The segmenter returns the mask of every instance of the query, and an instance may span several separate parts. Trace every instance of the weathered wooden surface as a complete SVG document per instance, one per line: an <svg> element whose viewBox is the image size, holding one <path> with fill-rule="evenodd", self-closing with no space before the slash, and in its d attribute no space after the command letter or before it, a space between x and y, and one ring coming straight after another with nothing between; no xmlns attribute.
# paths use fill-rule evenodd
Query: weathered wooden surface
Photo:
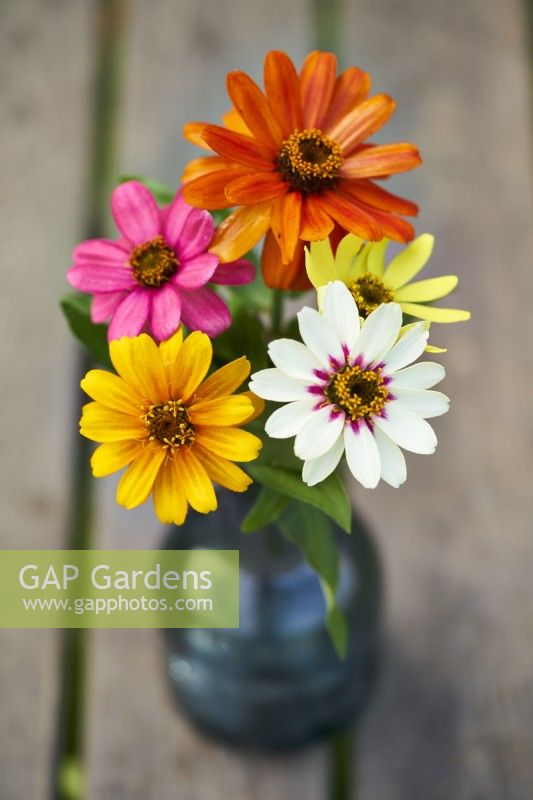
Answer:
<svg viewBox="0 0 533 800"><path fill-rule="evenodd" d="M57 298L65 287L64 268L77 235L86 154L87 96L89 75L88 12L87 4L58 0L21 0L3 3L0 13L1 134L0 165L3 186L0 216L2 251L2 275L0 293L0 361L2 365L0 433L1 463L0 498L0 546L4 548L60 547L64 544L69 448L75 416L72 388L73 345L57 309ZM42 800L48 796L59 690L59 633L44 631L0 631L0 797L10 800Z"/></svg>

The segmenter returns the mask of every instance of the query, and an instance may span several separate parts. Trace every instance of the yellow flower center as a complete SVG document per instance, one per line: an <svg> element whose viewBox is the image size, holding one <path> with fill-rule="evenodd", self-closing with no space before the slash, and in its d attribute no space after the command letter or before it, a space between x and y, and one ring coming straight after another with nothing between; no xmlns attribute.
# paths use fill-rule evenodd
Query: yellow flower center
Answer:
<svg viewBox="0 0 533 800"><path fill-rule="evenodd" d="M325 391L328 400L343 410L351 420L369 419L374 415L378 415L382 410L387 400L389 394L379 368L374 370L365 370L355 365L346 367L332 377Z"/></svg>
<svg viewBox="0 0 533 800"><path fill-rule="evenodd" d="M277 160L277 168L292 189L305 193L318 193L326 189L334 187L342 162L341 150L339 145L327 137L318 129L306 129L302 131L294 131L289 138L284 141Z"/></svg>
<svg viewBox="0 0 533 800"><path fill-rule="evenodd" d="M360 316L365 318L381 304L391 302L395 299L393 292L387 288L381 280L372 274L366 274L359 277L354 281L350 283L348 287L357 305Z"/></svg>
<svg viewBox="0 0 533 800"><path fill-rule="evenodd" d="M134 250L129 260L134 276L138 283L146 287L159 287L168 281L175 273L178 267L178 258L172 249L168 247L162 236L158 236L154 239L137 246Z"/></svg>
<svg viewBox="0 0 533 800"><path fill-rule="evenodd" d="M164 404L151 405L143 418L148 430L150 441L159 441L166 448L178 448L190 444L194 441L194 429L190 421L187 408L178 400L171 400Z"/></svg>

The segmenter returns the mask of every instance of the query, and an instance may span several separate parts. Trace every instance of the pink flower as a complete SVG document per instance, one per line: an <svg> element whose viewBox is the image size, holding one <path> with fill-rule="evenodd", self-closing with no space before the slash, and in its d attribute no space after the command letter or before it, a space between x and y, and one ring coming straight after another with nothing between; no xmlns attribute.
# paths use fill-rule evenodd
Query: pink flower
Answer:
<svg viewBox="0 0 533 800"><path fill-rule="evenodd" d="M213 338L226 330L232 321L226 303L206 285L212 283L231 285L246 284L254 278L255 270L251 263L243 259L223 264L208 249L214 234L214 223L209 212L188 206L179 191L169 207L159 209L150 191L138 181L129 181L116 188L112 195L111 207L115 222L123 238L116 241L97 239L82 242L73 251L74 266L66 273L70 284L81 291L93 294L91 317L94 324L110 320L108 340L136 336L142 331L151 332L157 341L168 339L177 329L181 321L192 330L201 330Z"/></svg>

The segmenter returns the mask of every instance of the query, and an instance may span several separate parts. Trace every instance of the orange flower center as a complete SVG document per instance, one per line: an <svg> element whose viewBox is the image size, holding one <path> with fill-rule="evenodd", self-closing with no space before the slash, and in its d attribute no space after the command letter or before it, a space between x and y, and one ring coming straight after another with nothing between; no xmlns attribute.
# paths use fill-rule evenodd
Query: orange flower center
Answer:
<svg viewBox="0 0 533 800"><path fill-rule="evenodd" d="M318 193L326 189L334 187L342 162L341 150L339 145L327 137L318 129L308 129L301 131L294 131L289 138L284 141L277 160L277 168L292 189L305 193Z"/></svg>
<svg viewBox="0 0 533 800"><path fill-rule="evenodd" d="M359 277L354 281L350 283L348 287L357 305L360 316L365 318L381 304L394 301L394 295L392 291L388 289L380 279L371 274L366 274Z"/></svg>
<svg viewBox="0 0 533 800"><path fill-rule="evenodd" d="M147 428L150 441L159 441L165 448L174 449L190 444L194 441L194 429L190 421L187 408L178 400L171 400L164 404L151 405L143 418Z"/></svg>
<svg viewBox="0 0 533 800"><path fill-rule="evenodd" d="M134 249L129 260L135 278L138 283L146 287L159 287L168 281L175 273L178 267L178 259L173 250L168 247L162 236L158 236L153 239L138 246Z"/></svg>
<svg viewBox="0 0 533 800"><path fill-rule="evenodd" d="M332 377L325 391L326 396L330 402L343 410L351 420L368 419L380 413L386 402L389 394L379 368L375 370L365 370L355 365L346 367Z"/></svg>

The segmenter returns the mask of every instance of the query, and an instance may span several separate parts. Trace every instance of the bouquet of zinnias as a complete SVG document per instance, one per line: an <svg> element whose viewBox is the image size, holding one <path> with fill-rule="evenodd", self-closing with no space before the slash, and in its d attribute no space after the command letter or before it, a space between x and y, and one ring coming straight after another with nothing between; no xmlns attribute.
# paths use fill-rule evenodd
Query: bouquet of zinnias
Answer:
<svg viewBox="0 0 533 800"><path fill-rule="evenodd" d="M221 126L195 121L185 126L185 138L203 148L206 154L188 164L177 192L148 179L125 180L112 192L111 207L119 238L86 240L75 248L67 280L82 293L65 297L62 305L73 330L104 369L91 369L80 384L92 400L83 407L80 433L99 444L91 459L93 475L100 478L125 468L117 488L117 502L130 510L152 497L156 515L162 523L184 524L189 507L202 514L217 510L216 486L243 493L254 480L261 488L243 526L247 532L281 520L290 508L302 507L349 530L351 513L341 474L371 489L382 480L396 488L406 480L405 450L426 455L435 451L437 439L427 419L446 413L449 398L432 388L444 378L444 367L433 361L417 361L425 351L444 352L428 344L429 324L466 320L469 312L435 306L432 302L452 292L458 281L453 275L414 281L430 257L434 238L427 233L417 237L406 217L417 215L417 205L382 188L382 180L422 163L413 143L373 144L368 139L389 120L396 105L387 94L370 95L370 75L354 66L338 75L333 53L311 52L298 73L288 55L273 50L265 59L263 92L245 73L234 71L226 77L231 106ZM315 287L294 319L284 314L283 300ZM312 556L309 536L296 537L326 584L326 569ZM331 615L330 630L340 649L339 614ZM393 258L386 259L390 239L404 245ZM260 273L256 275L256 246L262 241ZM329 586L328 606L336 601Z"/></svg>

